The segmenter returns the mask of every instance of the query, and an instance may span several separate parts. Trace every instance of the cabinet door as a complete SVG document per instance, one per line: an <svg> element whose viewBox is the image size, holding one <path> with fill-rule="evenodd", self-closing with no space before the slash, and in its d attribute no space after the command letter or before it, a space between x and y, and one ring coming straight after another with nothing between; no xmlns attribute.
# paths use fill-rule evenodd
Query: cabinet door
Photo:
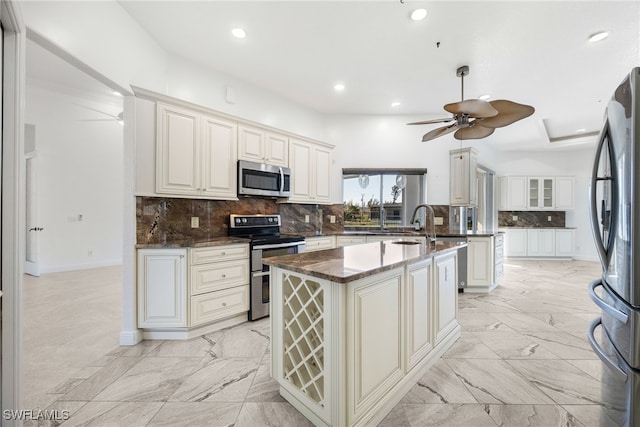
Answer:
<svg viewBox="0 0 640 427"><path fill-rule="evenodd" d="M324 237L305 238L305 252L315 251L335 248L335 241L333 236L322 236Z"/></svg>
<svg viewBox="0 0 640 427"><path fill-rule="evenodd" d="M259 129L243 126L238 126L238 159L261 163L265 163L265 135L263 131Z"/></svg>
<svg viewBox="0 0 640 427"><path fill-rule="evenodd" d="M555 177L555 208L559 210L569 210L574 209L574 197L575 177Z"/></svg>
<svg viewBox="0 0 640 427"><path fill-rule="evenodd" d="M406 346L407 350L407 370L409 370L427 355L433 347L432 330L432 261L428 260L407 267L407 290L405 298L407 330Z"/></svg>
<svg viewBox="0 0 640 427"><path fill-rule="evenodd" d="M186 311L186 267L185 263L186 249L147 249L138 251L137 279L138 297L138 327L182 327L187 326Z"/></svg>
<svg viewBox="0 0 640 427"><path fill-rule="evenodd" d="M290 150L289 157L291 172L291 192L290 201L310 202L312 194L311 167L312 149L310 145L301 141L297 141L291 140L289 148Z"/></svg>
<svg viewBox="0 0 640 427"><path fill-rule="evenodd" d="M313 175L313 188L312 197L314 202L319 203L327 203L331 201L331 149L318 146L313 148Z"/></svg>
<svg viewBox="0 0 640 427"><path fill-rule="evenodd" d="M554 201L555 197L554 192L554 177L528 177L528 188L529 202L528 209L543 209L547 210L554 209Z"/></svg>
<svg viewBox="0 0 640 427"><path fill-rule="evenodd" d="M444 338L452 330L457 326L457 271L456 267L457 263L457 257L455 253L444 255L439 257L435 257L436 269L436 293L435 300L437 301L438 307L436 318L436 344Z"/></svg>
<svg viewBox="0 0 640 427"><path fill-rule="evenodd" d="M507 210L526 210L528 206L527 201L527 178L523 176L509 176L507 179Z"/></svg>
<svg viewBox="0 0 640 427"><path fill-rule="evenodd" d="M486 288L492 284L493 278L492 276L494 268L494 254L492 237L468 237L468 287L470 288L477 286Z"/></svg>
<svg viewBox="0 0 640 427"><path fill-rule="evenodd" d="M157 136L156 177L156 192L161 193L188 195L199 195L200 176L199 157L199 149L200 137L199 130L200 120L198 115L190 111L163 104L157 103Z"/></svg>
<svg viewBox="0 0 640 427"><path fill-rule="evenodd" d="M574 253L574 238L575 240L574 230L555 230L555 255L559 257L572 257Z"/></svg>
<svg viewBox="0 0 640 427"><path fill-rule="evenodd" d="M542 256L551 257L555 256L555 231L551 229L543 229L539 230L533 229L527 229L527 256Z"/></svg>
<svg viewBox="0 0 640 427"><path fill-rule="evenodd" d="M470 157L468 152L462 153L454 153L450 155L450 205L465 205L469 204L470 190L469 184L470 180Z"/></svg>
<svg viewBox="0 0 640 427"><path fill-rule="evenodd" d="M203 131L201 140L202 166L202 172L201 189L204 196L228 199L237 199L236 181L237 147L237 127L235 123L226 121L211 117L203 117L202 122Z"/></svg>
<svg viewBox="0 0 640 427"><path fill-rule="evenodd" d="M269 164L288 167L289 163L288 157L289 145L288 137L278 134L266 132L265 137L265 161Z"/></svg>
<svg viewBox="0 0 640 427"><path fill-rule="evenodd" d="M528 245L527 240L527 229L508 229L505 233L505 253L507 257L522 257L527 256L527 249Z"/></svg>
<svg viewBox="0 0 640 427"><path fill-rule="evenodd" d="M507 177L498 177L498 210L508 210L507 197L508 192L507 189Z"/></svg>

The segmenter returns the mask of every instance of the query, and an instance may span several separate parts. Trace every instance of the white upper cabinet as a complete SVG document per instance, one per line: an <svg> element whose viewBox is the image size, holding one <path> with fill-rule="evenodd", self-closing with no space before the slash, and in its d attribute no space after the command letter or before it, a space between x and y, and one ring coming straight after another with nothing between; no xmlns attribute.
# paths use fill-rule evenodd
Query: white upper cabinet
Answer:
<svg viewBox="0 0 640 427"><path fill-rule="evenodd" d="M468 148L456 150L450 150L450 204L453 206L473 206L477 205L477 177L476 173L477 165L477 156L475 150Z"/></svg>
<svg viewBox="0 0 640 427"><path fill-rule="evenodd" d="M332 152L331 148L321 145L305 141L291 139L289 146L289 157L291 172L291 194L289 202L310 203L331 203L331 158Z"/></svg>
<svg viewBox="0 0 640 427"><path fill-rule="evenodd" d="M570 210L575 208L574 200L575 188L575 178L570 176L568 177L564 177L557 176L555 179L555 203L556 209L565 210Z"/></svg>
<svg viewBox="0 0 640 427"><path fill-rule="evenodd" d="M570 176L566 177L556 176L503 176L498 178L498 186L499 190L498 203L498 209L503 211L534 210L565 210L574 209L574 196L575 178Z"/></svg>
<svg viewBox="0 0 640 427"><path fill-rule="evenodd" d="M238 159L287 167L289 166L288 154L289 150L288 146L289 142L287 136L267 131L262 129L240 125L238 129L239 136L238 137Z"/></svg>
<svg viewBox="0 0 640 427"><path fill-rule="evenodd" d="M533 210L534 209L544 210L555 209L555 198L554 185L555 179L552 177L528 177L528 208Z"/></svg>
<svg viewBox="0 0 640 427"><path fill-rule="evenodd" d="M203 115L195 112L170 105L157 103L157 147L156 170L156 193L218 199L233 199L237 198L235 171L237 156L237 125L233 122L211 116Z"/></svg>

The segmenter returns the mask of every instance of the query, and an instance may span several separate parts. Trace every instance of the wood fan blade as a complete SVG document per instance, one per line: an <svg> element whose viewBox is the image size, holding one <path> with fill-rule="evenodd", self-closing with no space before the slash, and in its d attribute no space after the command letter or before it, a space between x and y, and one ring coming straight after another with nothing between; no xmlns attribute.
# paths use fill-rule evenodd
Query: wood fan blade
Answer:
<svg viewBox="0 0 640 427"><path fill-rule="evenodd" d="M445 110L456 115L465 114L475 118L483 118L496 116L498 114L498 110L493 107L489 102L477 99L472 99L459 102L447 104L444 107Z"/></svg>
<svg viewBox="0 0 640 427"><path fill-rule="evenodd" d="M535 111L534 107L527 105L517 103L507 100L494 100L489 103L500 113L497 116L485 118L477 121L477 124L484 127L493 128L503 127L525 118L533 114Z"/></svg>
<svg viewBox="0 0 640 427"><path fill-rule="evenodd" d="M407 125L419 125L428 124L443 123L448 122L454 120L453 116L452 118L440 119L436 119L423 121L417 122L407 123Z"/></svg>
<svg viewBox="0 0 640 427"><path fill-rule="evenodd" d="M422 141L425 142L455 131L459 127L455 124L453 124L453 125L441 127L433 130L427 133L423 136Z"/></svg>
<svg viewBox="0 0 640 427"><path fill-rule="evenodd" d="M476 139L481 139L486 137L492 134L495 130L494 128L490 128L473 125L465 128L460 128L455 132L454 137L459 140Z"/></svg>

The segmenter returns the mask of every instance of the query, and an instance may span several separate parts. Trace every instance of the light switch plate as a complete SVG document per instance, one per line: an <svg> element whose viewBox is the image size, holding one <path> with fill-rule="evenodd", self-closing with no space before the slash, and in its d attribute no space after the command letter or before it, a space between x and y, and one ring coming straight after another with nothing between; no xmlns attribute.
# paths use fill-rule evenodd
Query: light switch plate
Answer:
<svg viewBox="0 0 640 427"><path fill-rule="evenodd" d="M332 224L336 222L336 216L334 215L330 215L330 223L332 223Z"/></svg>
<svg viewBox="0 0 640 427"><path fill-rule="evenodd" d="M310 218L309 215L305 215L305 223L309 223L310 222Z"/></svg>
<svg viewBox="0 0 640 427"><path fill-rule="evenodd" d="M518 216L517 215L513 215L512 218L513 221L517 221L518 220Z"/></svg>
<svg viewBox="0 0 640 427"><path fill-rule="evenodd" d="M550 223L552 221L552 217L551 216L547 216L549 217L547 218Z"/></svg>
<svg viewBox="0 0 640 427"><path fill-rule="evenodd" d="M443 225L444 218L442 217L435 217L434 220L434 225Z"/></svg>
<svg viewBox="0 0 640 427"><path fill-rule="evenodd" d="M191 217L191 228L199 228L199 217Z"/></svg>

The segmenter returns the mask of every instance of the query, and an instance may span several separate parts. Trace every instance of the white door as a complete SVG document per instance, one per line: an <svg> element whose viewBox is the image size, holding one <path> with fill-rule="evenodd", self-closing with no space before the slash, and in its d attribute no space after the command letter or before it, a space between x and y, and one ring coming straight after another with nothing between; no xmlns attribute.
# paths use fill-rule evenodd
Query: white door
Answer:
<svg viewBox="0 0 640 427"><path fill-rule="evenodd" d="M25 183L26 191L26 196L25 223L26 227L24 272L35 277L40 275L38 260L38 241L39 235L43 228L38 224L37 207L37 160L35 148L35 125L29 124L25 124L25 171L26 179Z"/></svg>

